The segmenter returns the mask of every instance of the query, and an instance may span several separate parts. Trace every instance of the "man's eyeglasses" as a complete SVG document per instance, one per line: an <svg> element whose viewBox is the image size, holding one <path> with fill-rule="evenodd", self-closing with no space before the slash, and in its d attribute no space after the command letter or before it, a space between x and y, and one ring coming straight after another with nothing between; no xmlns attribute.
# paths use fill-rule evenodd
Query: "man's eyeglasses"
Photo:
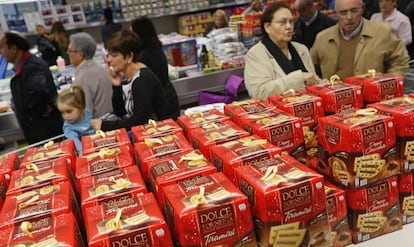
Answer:
<svg viewBox="0 0 414 247"><path fill-rule="evenodd" d="M341 18L348 16L348 13L351 13L351 15L355 15L359 13L360 13L361 9L362 8L351 8L353 9L345 10L341 10L337 12L339 17L343 17Z"/></svg>
<svg viewBox="0 0 414 247"><path fill-rule="evenodd" d="M74 53L79 52L77 50L67 49L67 53Z"/></svg>
<svg viewBox="0 0 414 247"><path fill-rule="evenodd" d="M287 24L294 25L294 19L281 19L283 20L278 20L272 21L272 23L276 23L281 26L286 26Z"/></svg>

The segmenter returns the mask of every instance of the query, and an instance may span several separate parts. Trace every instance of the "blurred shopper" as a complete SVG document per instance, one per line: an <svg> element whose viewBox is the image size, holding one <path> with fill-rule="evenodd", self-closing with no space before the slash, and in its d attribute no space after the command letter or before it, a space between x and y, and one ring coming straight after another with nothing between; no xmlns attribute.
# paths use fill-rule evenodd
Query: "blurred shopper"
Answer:
<svg viewBox="0 0 414 247"><path fill-rule="evenodd" d="M409 18L398 10L396 8L397 0L379 0L380 9L381 13L376 13L371 16L371 21L381 22L385 22L390 23L394 31L395 35L403 41L404 45L409 45L412 41L412 33L411 24Z"/></svg>
<svg viewBox="0 0 414 247"><path fill-rule="evenodd" d="M139 61L143 63L153 71L158 77L160 79L165 91L166 95L166 99L169 103L171 108L171 113L175 109L175 114L173 117L175 120L179 115L179 106L178 97L174 87L169 78L168 69L168 63L165 55L162 48L162 44L157 35L154 25L151 20L147 17L141 17L131 21L131 30L139 36L141 40L141 51L139 55Z"/></svg>
<svg viewBox="0 0 414 247"><path fill-rule="evenodd" d="M45 27L42 25L38 25L37 24L36 29L38 36L37 41L36 39L36 44L43 60L45 60L48 65L49 66L56 65L56 60L59 55L60 55L59 50L57 43L49 39Z"/></svg>
<svg viewBox="0 0 414 247"><path fill-rule="evenodd" d="M37 57L29 52L30 45L26 38L19 33L12 31L1 34L0 41L0 54L4 57L7 62L14 64L15 74L10 83L12 98L12 106L25 138L28 143L31 144L62 134L62 120L59 112L55 105L55 101L57 97L57 92L52 75L47 65L42 59Z"/></svg>
<svg viewBox="0 0 414 247"><path fill-rule="evenodd" d="M96 43L92 36L84 32L80 32L70 36L70 42L67 51L68 56L71 64L75 65L75 79L73 84L78 84L83 88L85 95L86 108L90 109L94 118L98 118L112 111L112 105L110 99L112 96L112 83L107 74L105 67L95 62L93 59L96 49Z"/></svg>
<svg viewBox="0 0 414 247"><path fill-rule="evenodd" d="M213 21L206 29L205 35L211 32L212 30L219 29L223 28L228 27L228 20L227 15L225 11L221 9L219 9L214 12L212 17Z"/></svg>
<svg viewBox="0 0 414 247"><path fill-rule="evenodd" d="M263 1L261 0L253 0L248 8L246 8L242 14L243 15L249 14L253 14L262 13L263 11Z"/></svg>
<svg viewBox="0 0 414 247"><path fill-rule="evenodd" d="M169 112L170 106L165 95L165 91L159 78L144 64L139 61L139 55L141 51L141 41L138 35L129 30L123 30L114 34L108 41L107 46L109 55L107 61L109 66L108 73L112 81L113 89L112 101L115 114L122 119L114 121L103 121L99 119L94 119L90 121L96 130L101 130L106 131L121 128L129 129L133 126L139 125L147 123L149 119L160 120L171 118L175 113L175 108ZM122 80L123 73L126 77L126 81Z"/></svg>
<svg viewBox="0 0 414 247"><path fill-rule="evenodd" d="M65 64L69 64L69 59L66 53L69 43L69 36L66 31L64 27L62 22L58 21L53 23L49 37L58 44L59 50L59 55L63 58L65 59Z"/></svg>
<svg viewBox="0 0 414 247"><path fill-rule="evenodd" d="M293 40L301 43L306 45L310 49L314 42L317 34L321 31L327 28L336 24L335 20L319 11L319 2L314 0L296 0L295 4L299 17L295 23Z"/></svg>
<svg viewBox="0 0 414 247"><path fill-rule="evenodd" d="M296 90L305 87L305 85L311 85L319 83L320 79L315 73L308 49L303 45L296 42L291 42L293 34L294 21L292 12L288 6L284 3L278 2L267 7L263 14L261 26L263 36L262 41L258 43L249 50L246 56L244 76L245 80L245 85L250 96L254 98L259 98L266 101L270 95L282 93L290 89Z"/></svg>
<svg viewBox="0 0 414 247"><path fill-rule="evenodd" d="M65 90L60 93L57 99L56 103L58 108L61 113L64 120L63 129L64 136L68 139L72 139L74 142L79 156L82 155L82 147L81 140L82 136L90 135L95 133L95 129L91 126L92 113L89 109L85 109L85 95L82 87L78 85L75 85Z"/></svg>
<svg viewBox="0 0 414 247"><path fill-rule="evenodd" d="M115 23L113 19L113 12L112 8L108 7L104 9L104 13L105 25L102 27L101 32L102 43L104 44L105 50L106 48L106 43L110 36L115 33L121 30L123 28L122 27L121 23Z"/></svg>
<svg viewBox="0 0 414 247"><path fill-rule="evenodd" d="M393 34L391 26L388 24L368 21L362 17L363 5L362 0L336 0L336 11L339 23L336 25L324 30L317 35L314 45L311 50L312 59L316 69L320 76L327 78L335 74L339 75L343 79L350 76L366 74L369 69L374 69L378 72L391 73L398 75L405 76L408 69L408 57L407 52L402 41Z"/></svg>

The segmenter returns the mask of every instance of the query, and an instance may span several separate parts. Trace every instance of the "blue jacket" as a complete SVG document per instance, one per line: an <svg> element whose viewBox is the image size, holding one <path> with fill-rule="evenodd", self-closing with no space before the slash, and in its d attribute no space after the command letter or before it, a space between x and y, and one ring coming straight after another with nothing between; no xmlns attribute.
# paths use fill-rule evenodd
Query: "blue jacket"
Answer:
<svg viewBox="0 0 414 247"><path fill-rule="evenodd" d="M84 112L84 118L74 123L69 123L65 121L63 127L63 131L67 139L71 139L74 140L79 157L81 154L82 156L82 147L81 140L82 136L90 135L95 133L95 129L91 125L90 121L92 118L92 112L88 109L87 108Z"/></svg>

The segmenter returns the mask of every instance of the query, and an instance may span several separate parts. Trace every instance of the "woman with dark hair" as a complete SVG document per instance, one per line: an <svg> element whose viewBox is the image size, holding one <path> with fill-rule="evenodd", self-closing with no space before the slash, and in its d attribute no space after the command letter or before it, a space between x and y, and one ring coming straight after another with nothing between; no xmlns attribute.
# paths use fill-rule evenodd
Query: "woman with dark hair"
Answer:
<svg viewBox="0 0 414 247"><path fill-rule="evenodd" d="M112 102L115 114L123 119L112 121L104 121L100 119L92 119L91 123L94 129L106 131L115 129L124 128L129 129L134 126L147 123L149 119L160 120L170 118L175 114L170 109L170 104L167 100L164 89L160 80L146 65L139 61L139 55L141 51L141 41L138 35L129 30L123 30L116 33L107 42L108 56L107 61L109 66L108 71L108 75L112 81L113 89ZM123 75L126 75L126 80L122 80Z"/></svg>
<svg viewBox="0 0 414 247"><path fill-rule="evenodd" d="M179 108L178 97L176 93L175 89L171 82L169 78L168 71L168 63L165 55L162 48L162 44L157 35L153 22L147 17L141 17L131 21L131 30L137 34L141 39L141 50L139 56L139 61L143 63L153 71L158 77L161 81L165 91L168 103L169 103L171 112L175 112L175 116L172 118L175 119L179 116Z"/></svg>
<svg viewBox="0 0 414 247"><path fill-rule="evenodd" d="M309 52L306 46L296 42L291 41L293 34L294 24L294 20L291 9L284 3L278 2L271 5L264 11L261 22L261 27L263 36L262 40L250 49L246 55L244 76L246 89L252 98L259 98L267 101L269 95L282 93L290 89L296 90L305 87L305 85L311 85L319 83L320 79L316 74Z"/></svg>

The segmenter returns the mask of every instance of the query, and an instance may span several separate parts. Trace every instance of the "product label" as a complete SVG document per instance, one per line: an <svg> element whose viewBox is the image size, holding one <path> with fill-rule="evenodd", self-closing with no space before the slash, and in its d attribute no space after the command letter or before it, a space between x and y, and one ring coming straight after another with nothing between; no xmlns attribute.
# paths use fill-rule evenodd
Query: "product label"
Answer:
<svg viewBox="0 0 414 247"><path fill-rule="evenodd" d="M293 107L295 117L296 116L302 119L302 124L305 125L309 125L315 123L314 114L315 116L315 108L313 102L306 102L308 103L295 104Z"/></svg>
<svg viewBox="0 0 414 247"><path fill-rule="evenodd" d="M308 215L313 213L312 198L312 188L310 182L301 183L296 186L286 188L279 190L281 191L282 211L283 209L284 220L283 218L284 223L296 221L300 221L300 219Z"/></svg>
<svg viewBox="0 0 414 247"><path fill-rule="evenodd" d="M347 89L335 92L335 98L338 109L338 110L342 111L343 110L348 110L353 108L353 104L355 100L354 94L352 88L351 89Z"/></svg>
<svg viewBox="0 0 414 247"><path fill-rule="evenodd" d="M270 129L271 142L276 145L280 148L285 150L293 147L294 145L293 140L292 142L293 136L293 130L291 122L286 124L274 127Z"/></svg>
<svg viewBox="0 0 414 247"><path fill-rule="evenodd" d="M386 131L384 122L380 122L379 124L372 125L365 127L361 127L362 135L363 135L364 149L364 154L366 154L377 153L386 148L386 141L385 139L386 135Z"/></svg>
<svg viewBox="0 0 414 247"><path fill-rule="evenodd" d="M389 207L389 195L390 197L389 185L387 181L386 182L378 184L373 186L367 187L367 204L368 212L379 211L377 210L382 210Z"/></svg>
<svg viewBox="0 0 414 247"><path fill-rule="evenodd" d="M131 231L131 233L122 234L118 235L112 235L110 238L110 247L148 247L152 246L151 240L152 238L148 229L143 229L145 230L137 231Z"/></svg>
<svg viewBox="0 0 414 247"><path fill-rule="evenodd" d="M328 142L336 145L337 144L340 142L340 128L327 124L325 126L325 133L327 141Z"/></svg>
<svg viewBox="0 0 414 247"><path fill-rule="evenodd" d="M381 99L385 99L393 97L397 95L397 81L394 79L388 79L390 80L386 80L380 81L381 91Z"/></svg>

